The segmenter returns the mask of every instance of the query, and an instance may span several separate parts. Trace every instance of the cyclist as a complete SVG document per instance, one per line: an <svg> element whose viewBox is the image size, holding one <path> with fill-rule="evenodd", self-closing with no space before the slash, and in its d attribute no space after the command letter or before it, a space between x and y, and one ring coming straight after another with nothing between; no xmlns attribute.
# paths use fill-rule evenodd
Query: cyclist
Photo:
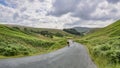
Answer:
<svg viewBox="0 0 120 68"><path fill-rule="evenodd" d="M68 40L67 42L68 48L70 45L69 41Z"/></svg>

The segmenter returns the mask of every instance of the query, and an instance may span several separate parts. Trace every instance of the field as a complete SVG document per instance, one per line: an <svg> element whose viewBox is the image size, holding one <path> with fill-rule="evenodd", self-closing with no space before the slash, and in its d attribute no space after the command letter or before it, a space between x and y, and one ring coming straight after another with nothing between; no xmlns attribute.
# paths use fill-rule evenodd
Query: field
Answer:
<svg viewBox="0 0 120 68"><path fill-rule="evenodd" d="M87 46L91 55L92 58L95 63L97 64L98 68L120 68L120 20L119 20L114 23L104 28L100 29L97 30L92 33L89 34L85 36L80 39L77 40L77 42L79 42Z"/></svg>
<svg viewBox="0 0 120 68"><path fill-rule="evenodd" d="M38 54L47 53L61 48L66 46L67 37L73 37L73 35L65 32L61 30L53 29L42 29L36 28L26 27L16 26L0 25L0 58L18 57L23 56L37 55Z"/></svg>
<svg viewBox="0 0 120 68"><path fill-rule="evenodd" d="M88 34L84 36L80 37L81 36L76 36L72 34L70 34L62 30L52 29L35 28L20 26L2 25L0 25L0 58L6 58L15 57L28 56L40 54L51 52L66 46L67 38L73 38L78 42L83 44L87 46L91 56L93 60L98 67L99 68L120 68L120 20L119 20L114 23L104 28L98 29L94 29L96 30L92 31Z"/></svg>

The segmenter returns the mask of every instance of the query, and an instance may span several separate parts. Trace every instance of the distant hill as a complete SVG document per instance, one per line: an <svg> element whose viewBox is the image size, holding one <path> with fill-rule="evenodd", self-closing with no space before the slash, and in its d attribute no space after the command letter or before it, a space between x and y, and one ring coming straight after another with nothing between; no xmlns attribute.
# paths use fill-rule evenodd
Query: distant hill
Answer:
<svg viewBox="0 0 120 68"><path fill-rule="evenodd" d="M74 27L74 29L75 29L79 32L88 32L94 28L81 27Z"/></svg>
<svg viewBox="0 0 120 68"><path fill-rule="evenodd" d="M95 28L82 27L74 27L73 29L77 30L79 32L86 33Z"/></svg>
<svg viewBox="0 0 120 68"><path fill-rule="evenodd" d="M75 28L70 28L64 29L62 30L72 34L79 35L87 35L85 34L89 33L93 32L97 29L99 28L94 28L82 27L73 27Z"/></svg>

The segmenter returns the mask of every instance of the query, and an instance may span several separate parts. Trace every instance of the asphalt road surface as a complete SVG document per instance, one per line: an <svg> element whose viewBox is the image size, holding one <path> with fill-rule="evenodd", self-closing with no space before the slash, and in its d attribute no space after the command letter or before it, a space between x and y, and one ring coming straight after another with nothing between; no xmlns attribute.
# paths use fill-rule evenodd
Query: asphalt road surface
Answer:
<svg viewBox="0 0 120 68"><path fill-rule="evenodd" d="M57 51L47 54L46 54L35 56L26 57L20 58L4 59L1 59L0 62L0 68L97 68L96 66L91 59L88 53L86 48L82 45L75 42L70 41L70 46L68 47L63 48Z"/></svg>

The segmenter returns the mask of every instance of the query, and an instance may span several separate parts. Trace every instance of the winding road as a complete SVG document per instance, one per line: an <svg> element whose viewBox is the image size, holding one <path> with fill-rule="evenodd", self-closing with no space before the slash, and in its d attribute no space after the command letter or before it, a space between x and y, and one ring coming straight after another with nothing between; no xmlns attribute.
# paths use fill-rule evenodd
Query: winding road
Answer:
<svg viewBox="0 0 120 68"><path fill-rule="evenodd" d="M47 54L46 54L35 56L26 57L20 58L4 59L1 59L0 62L0 68L97 68L96 66L91 59L88 53L86 48L82 45L75 42L70 41L70 46L68 47L63 48L57 51Z"/></svg>

